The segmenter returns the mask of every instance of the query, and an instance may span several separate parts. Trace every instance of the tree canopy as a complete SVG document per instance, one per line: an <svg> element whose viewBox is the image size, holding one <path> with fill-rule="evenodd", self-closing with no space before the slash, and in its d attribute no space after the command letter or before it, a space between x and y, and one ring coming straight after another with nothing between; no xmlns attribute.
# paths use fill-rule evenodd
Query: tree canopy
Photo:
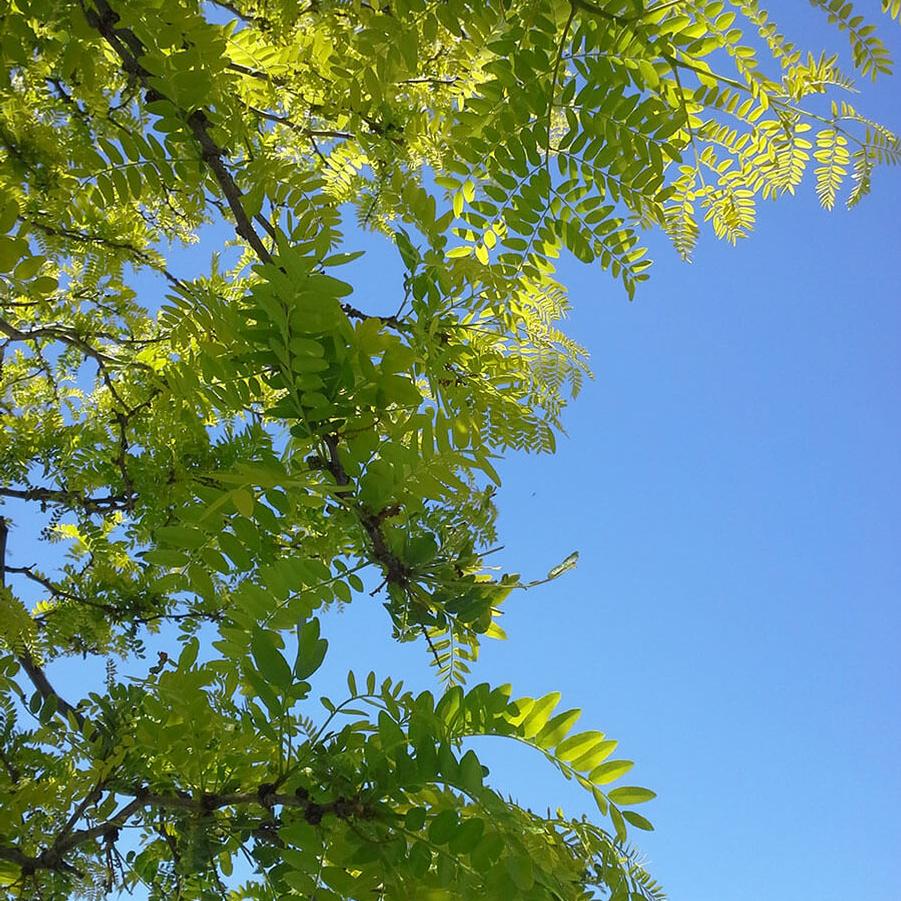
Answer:
<svg viewBox="0 0 901 901"><path fill-rule="evenodd" d="M537 583L492 571L499 459L508 449L553 452L563 409L588 374L585 352L558 328L569 307L554 265L562 251L610 272L631 296L650 273L642 233L659 227L688 258L704 225L733 243L753 228L757 202L795 192L810 169L823 207L862 200L879 165L901 161L901 142L851 104L852 78L888 75L892 65L875 29L844 0L811 0L850 42L851 67L790 42L755 0L2 0L0 104L0 478L0 799L0 883L10 898L100 897L142 884L152 898L543 899L660 899L663 891L632 852L633 831L653 828L636 806L651 799L602 731L576 731L579 710L468 679L482 640L505 638L498 618L511 593ZM434 690L414 694L361 660L343 698L318 698L311 683L328 650L319 612L336 605L376 602L397 641L419 642L437 674ZM509 800L466 741L477 735L524 743L595 798L598 821L530 811ZM361 228L379 232L404 269L380 310L360 310L342 273ZM54 685L52 662L76 654L108 660L106 686ZM199 275L178 272L173 247L199 245L210 222L234 231ZM155 633L169 649L149 660L144 643ZM888 18L901 19L901 0L882 0ZM575 565L575 554L549 570L551 580Z"/></svg>

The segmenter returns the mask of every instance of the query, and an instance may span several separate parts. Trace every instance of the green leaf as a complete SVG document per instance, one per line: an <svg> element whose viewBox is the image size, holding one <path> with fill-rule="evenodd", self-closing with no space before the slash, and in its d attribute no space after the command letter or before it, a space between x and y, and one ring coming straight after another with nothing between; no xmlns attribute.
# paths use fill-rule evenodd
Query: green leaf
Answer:
<svg viewBox="0 0 901 901"><path fill-rule="evenodd" d="M428 833L430 841L437 845L445 844L449 842L459 828L459 817L455 808L449 808L442 811L435 816L429 826Z"/></svg>
<svg viewBox="0 0 901 901"><path fill-rule="evenodd" d="M20 211L17 201L13 198L7 198L4 200L0 201L0 235L6 234L14 225L16 221Z"/></svg>
<svg viewBox="0 0 901 901"><path fill-rule="evenodd" d="M628 810L622 812L622 815L626 821L638 828L647 831L654 831L654 827L652 823L639 814L633 811Z"/></svg>
<svg viewBox="0 0 901 901"><path fill-rule="evenodd" d="M31 256L25 258L16 266L14 274L15 278L22 280L26 280L32 278L40 269L46 261L46 257L40 256ZM56 286L56 281L54 278L54 289Z"/></svg>
<svg viewBox="0 0 901 901"><path fill-rule="evenodd" d="M449 850L455 854L468 854L475 849L483 837L485 830L485 821L477 817L469 817L463 821L461 825L449 842Z"/></svg>
<svg viewBox="0 0 901 901"><path fill-rule="evenodd" d="M628 786L614 789L608 793L608 798L616 804L625 805L631 805L643 803L651 800L657 796L653 791L645 788Z"/></svg>
<svg viewBox="0 0 901 901"><path fill-rule="evenodd" d="M427 817L427 809L424 807L413 807L405 814L405 827L408 831L417 832L423 827Z"/></svg>
<svg viewBox="0 0 901 901"><path fill-rule="evenodd" d="M605 794L599 789L592 786L591 789L591 793L601 815L607 815L609 808L609 804Z"/></svg>
<svg viewBox="0 0 901 901"><path fill-rule="evenodd" d="M406 745L406 737L403 731L395 720L386 711L380 711L378 719L378 727L383 749L389 752L401 745Z"/></svg>
<svg viewBox="0 0 901 901"><path fill-rule="evenodd" d="M593 783L597 785L607 784L614 781L631 770L634 765L633 761L625 760L613 760L602 764L591 770L588 778Z"/></svg>
<svg viewBox="0 0 901 901"><path fill-rule="evenodd" d="M552 692L535 702L519 729L519 733L525 738L531 738L539 733L544 728L553 709L557 706L561 697L558 692Z"/></svg>
<svg viewBox="0 0 901 901"><path fill-rule="evenodd" d="M581 757L572 761L572 766L578 770L592 770L605 760L615 749L618 745L617 740L607 740L600 742L589 751Z"/></svg>
<svg viewBox="0 0 901 901"><path fill-rule="evenodd" d="M361 250L360 251L336 253L329 256L322 260L322 264L324 267L344 265L364 256L365 251Z"/></svg>
<svg viewBox="0 0 901 901"><path fill-rule="evenodd" d="M627 831L624 819L622 814L616 806L610 804L609 812L611 820L614 824L615 832L617 840L621 843L625 842L627 835Z"/></svg>
<svg viewBox="0 0 901 901"><path fill-rule="evenodd" d="M463 708L463 691L461 686L454 686L448 689L438 702L435 709L435 714L437 718L447 724L450 728L452 734L457 722L457 720Z"/></svg>
<svg viewBox="0 0 901 901"><path fill-rule="evenodd" d="M21 238L14 238L3 235L0 235L0 272L10 272L15 268L18 262L24 255L27 251L27 242Z"/></svg>
<svg viewBox="0 0 901 901"><path fill-rule="evenodd" d="M559 743L580 717L582 712L576 708L556 715L549 721L533 739L537 746L548 749Z"/></svg>
<svg viewBox="0 0 901 901"><path fill-rule="evenodd" d="M190 550L198 549L207 542L207 535L198 529L181 526L166 526L158 528L156 535L158 539L173 546Z"/></svg>
<svg viewBox="0 0 901 901"><path fill-rule="evenodd" d="M237 489L229 493L230 497L237 511L242 515L249 518L253 515L255 507L255 500L252 493L246 489Z"/></svg>
<svg viewBox="0 0 901 901"><path fill-rule="evenodd" d="M320 624L318 618L312 618L301 626L299 633L297 658L295 663L294 672L297 679L303 680L307 679L318 670L322 663L328 648L327 640L320 638Z"/></svg>
<svg viewBox="0 0 901 901"><path fill-rule="evenodd" d="M331 866L324 866L321 871L321 877L323 882L342 896L353 897L357 897L358 888L357 881L354 876L342 868ZM317 892L317 897L322 897L322 892Z"/></svg>
<svg viewBox="0 0 901 901"><path fill-rule="evenodd" d="M182 567L186 565L190 559L188 555L182 551L166 549L153 549L143 553L143 559L148 563L171 567Z"/></svg>
<svg viewBox="0 0 901 901"><path fill-rule="evenodd" d="M185 644L181 653L178 658L177 667L179 671L186 672L193 666L197 659L200 647L199 640L195 637L191 637Z"/></svg>
<svg viewBox="0 0 901 901"><path fill-rule="evenodd" d="M505 861L507 871L518 889L523 892L527 892L531 890L535 882L533 865L530 857L522 854L513 853L506 856Z"/></svg>
<svg viewBox="0 0 901 901"><path fill-rule="evenodd" d="M584 757L601 743L604 738L604 734L596 731L588 731L575 734L565 739L558 744L555 751L555 756L565 762L572 762Z"/></svg>
<svg viewBox="0 0 901 901"><path fill-rule="evenodd" d="M467 791L473 794L481 790L483 777L482 768L477 756L472 750L468 750L462 757L459 762L459 781L461 786Z"/></svg>
<svg viewBox="0 0 901 901"><path fill-rule="evenodd" d="M255 628L251 641L251 651L256 668L266 681L283 691L289 688L293 680L291 669L283 656L276 646L274 638L270 632Z"/></svg>

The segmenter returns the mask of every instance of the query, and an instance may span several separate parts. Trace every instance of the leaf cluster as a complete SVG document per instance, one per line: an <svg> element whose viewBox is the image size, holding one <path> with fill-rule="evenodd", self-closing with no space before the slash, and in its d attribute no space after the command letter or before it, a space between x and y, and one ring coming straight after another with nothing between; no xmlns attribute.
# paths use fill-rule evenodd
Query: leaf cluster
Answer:
<svg viewBox="0 0 901 901"><path fill-rule="evenodd" d="M514 700L510 686L465 685L485 639L503 639L502 610L512 594L564 575L577 554L532 581L492 569L500 459L509 451L553 452L565 407L589 375L586 352L560 329L570 305L554 270L562 252L611 272L631 297L650 272L642 232L659 226L688 257L704 225L733 242L752 229L757 202L795 192L810 168L821 203L831 209L850 179L850 207L868 194L877 167L901 160L899 138L848 103L853 75L884 76L891 66L874 28L844 0L812 0L851 41L851 70L836 55L801 52L754 0L317 0L179 0L12 0L0 3L0 466L0 884L9 898L99 897L143 884L151 897L661 899L663 893L627 843L632 831L653 828L634 807L655 797L647 788L618 784L633 766L600 731L573 732L578 710L558 710L559 695ZM329 650L322 611L379 596L395 639L418 642L437 670L436 694L350 674L344 700L314 699L314 679ZM506 798L477 755L480 740L524 742L591 797L605 826L560 812L539 815ZM378 292L383 306L364 310L354 238L360 228L380 233L403 274ZM106 685L55 687L53 661L77 655L108 660ZM883 12L898 20L898 0L883 0ZM148 638L167 649L148 661Z"/></svg>

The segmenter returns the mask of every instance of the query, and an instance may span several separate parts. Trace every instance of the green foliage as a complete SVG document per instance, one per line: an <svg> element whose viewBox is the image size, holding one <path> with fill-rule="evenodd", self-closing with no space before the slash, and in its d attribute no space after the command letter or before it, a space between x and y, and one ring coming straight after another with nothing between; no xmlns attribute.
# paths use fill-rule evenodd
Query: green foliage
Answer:
<svg viewBox="0 0 901 901"><path fill-rule="evenodd" d="M831 209L851 176L850 206L869 192L876 167L901 160L899 139L842 99L854 83L835 55L801 53L753 0L488 0L324 0L306 5L287 1L3 0L0 48L0 494L12 519L24 503L46 518L39 539L59 552L24 564L25 535L0 518L4 583L0 599L0 881L9 897L96 897L143 883L153 898L660 899L663 893L626 842L632 831L653 828L633 807L655 797L649 789L618 784L634 767L600 731L574 731L579 711L559 709L559 695L513 700L510 686L465 685L484 638L505 638L499 619L509 594L565 575L576 553L535 581L494 572L496 463L508 449L553 452L563 409L588 374L585 352L558 328L569 304L553 270L563 251L611 272L630 296L650 274L641 232L659 226L688 257L704 225L733 242L753 227L756 202L796 191L811 163L821 203ZM345 699L316 701L312 685L329 649L320 612L380 592L395 639L419 642L438 670L437 695L350 674ZM603 823L529 811L508 800L478 758L478 742L523 742L593 798ZM347 221L382 234L404 268L387 312L357 309L347 267L358 255L342 231ZM813 0L850 39L854 69L874 78L890 68L875 31L843 0ZM51 684L53 660L76 654L109 659L106 685L77 699ZM172 246L197 244L211 222L234 229L234 242L196 277L181 272ZM148 663L144 639L153 632L170 650ZM234 889L236 860L253 876ZM901 18L898 0L883 0L884 13ZM138 838L120 852L120 829Z"/></svg>

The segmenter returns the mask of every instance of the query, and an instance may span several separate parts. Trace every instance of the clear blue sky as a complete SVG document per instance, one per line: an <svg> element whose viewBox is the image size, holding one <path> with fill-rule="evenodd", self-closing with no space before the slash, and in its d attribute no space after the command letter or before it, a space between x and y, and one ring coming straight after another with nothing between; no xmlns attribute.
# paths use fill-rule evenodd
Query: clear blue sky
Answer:
<svg viewBox="0 0 901 901"><path fill-rule="evenodd" d="M898 415L901 380L901 171L880 170L872 197L853 212L822 213L810 185L796 199L763 208L756 234L736 249L706 239L691 266L682 265L662 240L654 240L654 276L632 305L608 276L571 262L561 268L576 307L569 331L590 348L597 376L565 417L568 434L555 458L516 456L502 465L501 534L505 549L495 562L534 579L576 548L582 553L578 569L546 587L510 597L504 622L511 641L487 646L474 679L513 683L517 695L562 690L566 704L584 708L582 724L621 739L620 754L638 762L629 780L656 789L660 798L644 810L658 828L652 836L632 831L673 901L740 901L898 897L901 880L901 652L901 420ZM365 597L325 623L333 648L316 687L339 696L348 664L434 688L424 649L392 645L380 603ZM525 748L479 744L497 786L538 809L562 805L572 814L592 809L583 794ZM374 251L363 269L368 278L354 300L360 307L390 305L397 288L377 240L359 239ZM806 3L775 3L789 33L813 46L842 44ZM863 86L862 109L901 129L901 79ZM84 671L75 661L53 668L62 686ZM901 30L888 28L900 64Z"/></svg>

